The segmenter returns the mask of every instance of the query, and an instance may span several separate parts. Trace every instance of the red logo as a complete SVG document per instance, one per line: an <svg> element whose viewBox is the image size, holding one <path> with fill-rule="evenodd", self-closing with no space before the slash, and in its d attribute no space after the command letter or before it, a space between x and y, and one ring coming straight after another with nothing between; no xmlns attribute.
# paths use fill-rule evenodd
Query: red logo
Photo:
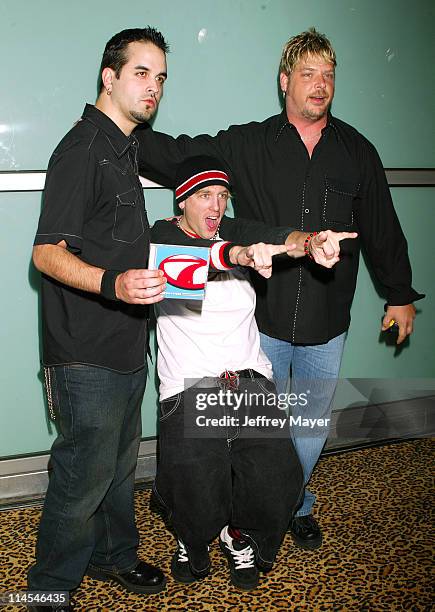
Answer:
<svg viewBox="0 0 435 612"><path fill-rule="evenodd" d="M171 255L160 262L159 269L163 271L168 283L176 287L184 289L193 290L204 289L207 278L207 270L208 262L202 258L190 255L183 255Z"/></svg>

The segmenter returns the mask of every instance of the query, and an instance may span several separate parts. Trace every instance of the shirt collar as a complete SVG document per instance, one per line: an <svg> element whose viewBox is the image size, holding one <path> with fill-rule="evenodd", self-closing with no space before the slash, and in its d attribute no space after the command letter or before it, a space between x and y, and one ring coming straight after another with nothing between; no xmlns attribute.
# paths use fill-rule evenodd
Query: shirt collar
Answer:
<svg viewBox="0 0 435 612"><path fill-rule="evenodd" d="M278 123L275 136L275 143L284 131L287 126L290 129L295 129L295 126L289 122L286 112L285 107L278 117ZM328 117L326 126L322 129L322 133L332 127L337 139L339 139L339 134L337 128L335 124L334 119L330 112L328 112Z"/></svg>
<svg viewBox="0 0 435 612"><path fill-rule="evenodd" d="M275 142L277 141L287 126L291 128L295 127L291 124L290 124L287 117L285 108L284 108L278 117L278 121L277 128L275 135Z"/></svg>
<svg viewBox="0 0 435 612"><path fill-rule="evenodd" d="M121 158L134 143L137 147L137 141L135 135L126 136L118 126L104 113L95 107L94 105L86 104L85 108L82 115L82 119L86 119L103 131L118 158Z"/></svg>

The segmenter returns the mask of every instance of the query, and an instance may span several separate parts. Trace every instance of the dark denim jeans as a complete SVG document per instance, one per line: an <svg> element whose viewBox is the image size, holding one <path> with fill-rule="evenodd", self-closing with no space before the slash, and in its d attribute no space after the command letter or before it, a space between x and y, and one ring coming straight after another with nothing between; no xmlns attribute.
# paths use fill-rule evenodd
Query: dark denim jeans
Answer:
<svg viewBox="0 0 435 612"><path fill-rule="evenodd" d="M207 546L227 523L238 529L248 538L256 553L257 562L263 569L269 569L272 565L290 520L300 500L303 483L302 469L292 442L289 438L286 430L280 438L256 437L243 437L237 428L228 428L227 435L196 438L186 436L184 413L189 412L184 401L190 401L190 390L160 402L160 456L154 490L161 504L165 507L170 521L177 535L188 548L191 565L199 573L208 563ZM275 390L275 386L259 374L254 373L265 387ZM240 379L240 391L248 384ZM252 391L252 380L249 387Z"/></svg>
<svg viewBox="0 0 435 612"><path fill-rule="evenodd" d="M140 409L146 382L146 372L144 368L134 374L123 374L101 368L81 365L69 365L50 368L52 395L57 417L59 434L52 447L51 454L52 471L39 529L36 551L36 564L29 570L28 585L31 590L72 590L79 585L89 563L102 568L120 572L132 569L137 563L137 549L139 541L134 515L134 477L141 432L141 416Z"/></svg>

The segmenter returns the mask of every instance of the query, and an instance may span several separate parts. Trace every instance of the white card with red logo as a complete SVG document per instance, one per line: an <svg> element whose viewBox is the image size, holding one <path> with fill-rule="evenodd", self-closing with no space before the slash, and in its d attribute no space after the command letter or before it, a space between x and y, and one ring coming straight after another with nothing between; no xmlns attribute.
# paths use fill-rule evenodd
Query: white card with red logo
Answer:
<svg viewBox="0 0 435 612"><path fill-rule="evenodd" d="M188 299L203 300L205 296L205 290L208 273L210 254L209 248L205 247L182 246L151 243L148 269L161 269L167 280L167 284L165 292L165 298L174 299Z"/></svg>

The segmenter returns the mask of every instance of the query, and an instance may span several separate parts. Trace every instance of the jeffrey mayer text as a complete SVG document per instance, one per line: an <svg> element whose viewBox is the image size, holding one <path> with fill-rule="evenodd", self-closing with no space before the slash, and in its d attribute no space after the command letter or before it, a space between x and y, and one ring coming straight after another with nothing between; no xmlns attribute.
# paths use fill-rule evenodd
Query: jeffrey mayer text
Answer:
<svg viewBox="0 0 435 612"><path fill-rule="evenodd" d="M235 427L239 426L244 427L280 427L282 430L288 421L290 426L304 427L312 429L315 427L329 427L330 418L308 419L300 416L296 417L290 416L289 419L285 418L271 418L264 415L259 415L252 417L245 416L244 420L240 424L240 419L237 417L226 415L219 418L211 418L204 415L199 415L196 419L197 426L202 427Z"/></svg>

